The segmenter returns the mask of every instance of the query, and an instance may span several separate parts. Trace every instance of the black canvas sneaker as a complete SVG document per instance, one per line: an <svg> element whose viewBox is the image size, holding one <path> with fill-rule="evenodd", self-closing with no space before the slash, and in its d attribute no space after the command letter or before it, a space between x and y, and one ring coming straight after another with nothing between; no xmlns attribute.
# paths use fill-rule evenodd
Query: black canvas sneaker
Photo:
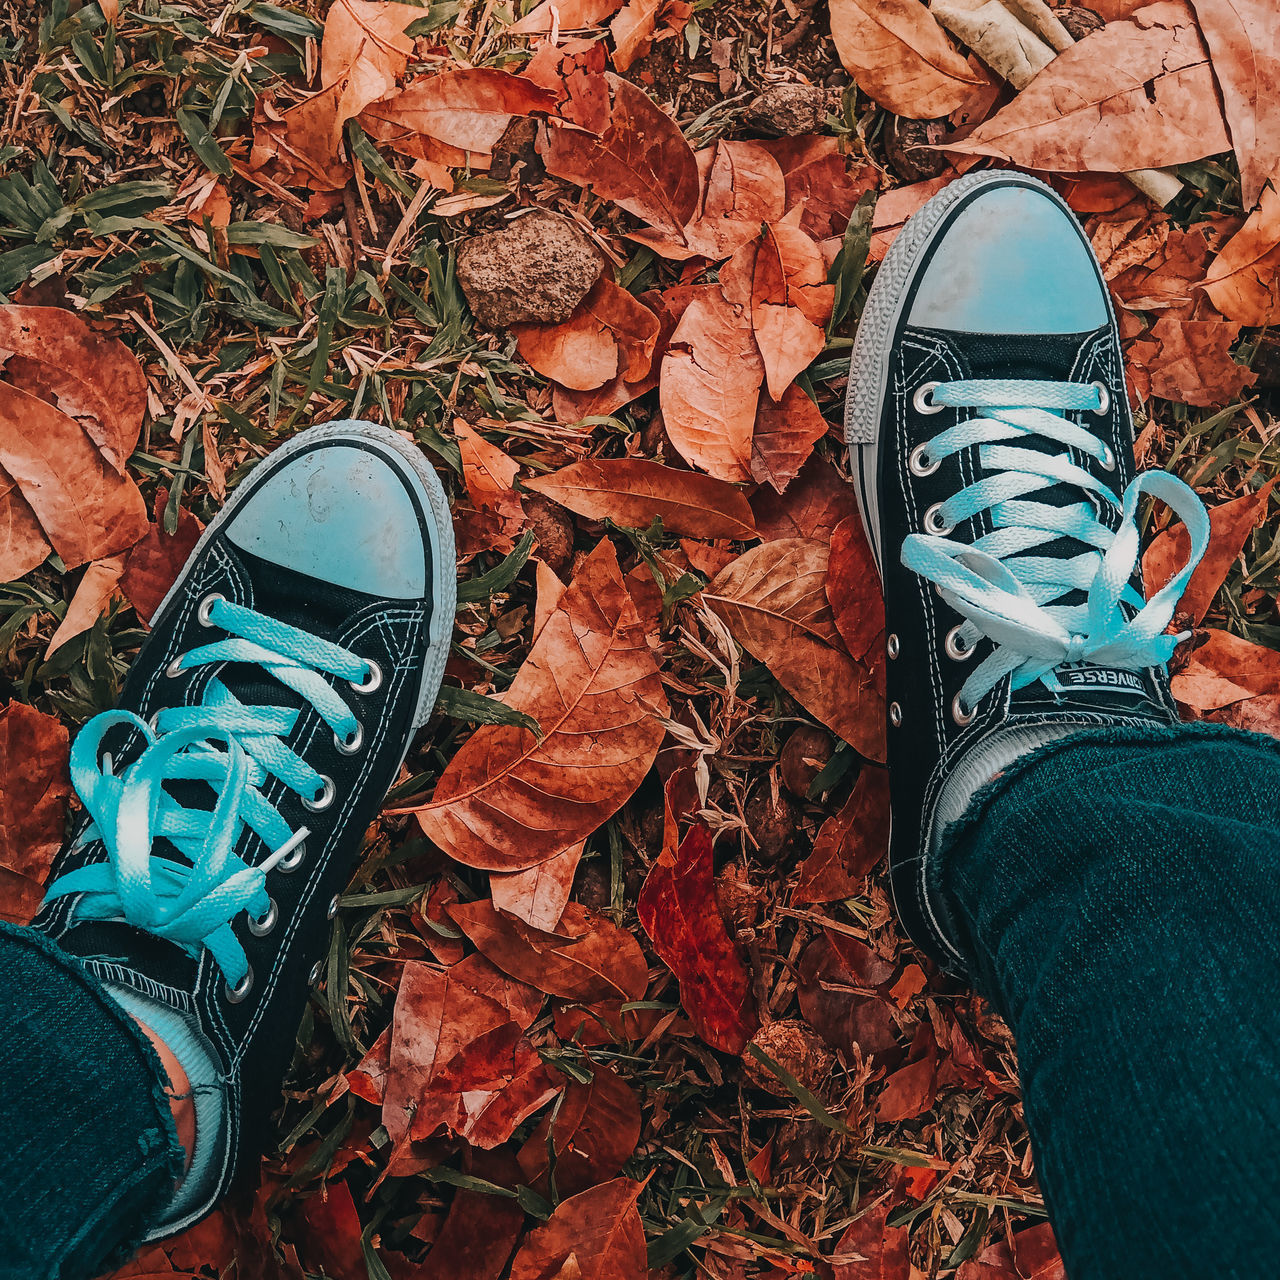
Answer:
<svg viewBox="0 0 1280 1280"><path fill-rule="evenodd" d="M1133 441L1118 336L1107 290L1091 248L1070 210L1047 186L1017 173L1000 171L966 175L930 200L899 233L874 280L853 347L845 432L862 516L881 576L886 601L888 728L892 818L890 872L897 912L911 938L949 970L963 972L962 957L928 891L930 862L945 827L961 815L975 791L1018 756L1051 739L1092 726L1176 722L1165 665L1179 637L1162 634L1208 538L1208 518L1193 491L1162 471L1135 476ZM1191 532L1192 561L1148 603L1143 600L1136 508L1144 492L1169 504Z"/></svg>
<svg viewBox="0 0 1280 1280"><path fill-rule="evenodd" d="M197 1134L192 1167L153 1238L181 1230L207 1212L266 1141L308 990L320 978L330 922L365 832L437 696L453 626L456 576L452 527L443 489L421 453L387 428L348 421L304 431L251 472L204 534L156 616L116 709L96 716L79 733L72 749L72 779L86 807L83 825L61 856L36 926L84 963L125 1007L170 1044L195 1091Z"/></svg>

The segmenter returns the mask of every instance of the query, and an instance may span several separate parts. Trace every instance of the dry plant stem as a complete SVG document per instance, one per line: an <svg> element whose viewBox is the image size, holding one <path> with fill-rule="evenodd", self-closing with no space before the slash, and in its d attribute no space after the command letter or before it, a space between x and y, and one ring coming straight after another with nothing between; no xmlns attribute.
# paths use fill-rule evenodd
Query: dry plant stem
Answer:
<svg viewBox="0 0 1280 1280"><path fill-rule="evenodd" d="M955 0L934 0L931 11L941 24L970 48L983 62L1020 92L1042 68L1075 42L1044 0ZM1124 175L1138 190L1163 208L1184 190L1181 181L1168 171L1148 169L1128 172Z"/></svg>

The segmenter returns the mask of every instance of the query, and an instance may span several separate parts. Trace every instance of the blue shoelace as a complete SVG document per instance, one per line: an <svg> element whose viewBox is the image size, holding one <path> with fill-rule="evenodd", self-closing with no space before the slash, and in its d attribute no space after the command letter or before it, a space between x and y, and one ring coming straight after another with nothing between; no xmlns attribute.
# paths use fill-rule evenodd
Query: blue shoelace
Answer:
<svg viewBox="0 0 1280 1280"><path fill-rule="evenodd" d="M916 392L916 404L924 413L949 408L979 410L981 414L948 428L913 451L908 464L915 475L928 475L948 457L975 446L982 477L927 511L923 532L906 537L901 562L937 587L943 599L966 619L947 638L948 653L962 659L985 636L995 649L972 671L961 690L955 713L962 720L1008 674L1015 691L1037 681L1054 693L1062 687L1055 673L1063 665L1084 662L1134 671L1165 664L1182 636L1165 634L1177 603L1208 544L1210 524L1202 502L1186 484L1164 471L1149 471L1134 478L1121 498L1066 453L1074 449L1111 470L1117 463L1108 445L1082 426L1060 415L1068 411L1106 413L1109 395L1102 384L1015 380L963 380L925 385ZM1187 527L1192 549L1187 565L1147 602L1130 584L1141 551L1135 512L1143 493L1164 501ZM958 522L987 512L992 530L965 544L947 537ZM1084 491L1084 501L1061 506L1035 500L1036 495L1060 484ZM1065 558L1032 553L1064 537L1089 549ZM1064 452L1052 453L1021 444L1032 438L1057 442ZM1062 599L1077 590L1087 596L1082 604L1064 604ZM1099 518L1107 510L1119 513L1118 529Z"/></svg>
<svg viewBox="0 0 1280 1280"><path fill-rule="evenodd" d="M274 775L315 811L329 807L335 786L284 744L303 709L243 704L214 674L199 705L161 710L150 723L131 713L117 710L101 713L86 724L75 739L70 758L72 780L91 820L80 841L102 840L108 859L64 874L47 890L46 901L80 893L75 919L120 920L175 943L195 956L207 947L232 991L249 981L249 960L230 923L243 910L266 931L275 910L267 890L267 873L283 864L297 866L309 828L292 829L260 789ZM228 633L228 638L186 652L169 665L166 676L222 663L255 664L294 692L327 723L341 752L353 755L363 744L361 723L325 675L349 682L355 691L370 692L382 682L381 668L337 645L214 595L202 602L199 619ZM117 777L101 746L106 734L126 724L146 740L141 754ZM205 782L217 798L213 810L185 808L165 790L165 782ZM247 864L233 852L245 827L260 837L272 854L256 866ZM162 836L188 860L189 865L155 854L154 844Z"/></svg>

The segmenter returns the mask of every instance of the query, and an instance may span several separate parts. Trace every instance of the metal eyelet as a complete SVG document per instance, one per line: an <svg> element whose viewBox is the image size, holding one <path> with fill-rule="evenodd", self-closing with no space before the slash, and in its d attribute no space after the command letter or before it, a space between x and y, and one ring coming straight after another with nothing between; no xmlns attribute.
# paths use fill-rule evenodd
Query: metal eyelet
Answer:
<svg viewBox="0 0 1280 1280"><path fill-rule="evenodd" d="M363 726L357 723L356 730L350 738L345 739L334 733L334 744L337 751L344 756L350 756L355 754L361 749L364 739Z"/></svg>
<svg viewBox="0 0 1280 1280"><path fill-rule="evenodd" d="M335 894L328 905L326 916L327 920L333 920L338 913L340 902L339 895Z"/></svg>
<svg viewBox="0 0 1280 1280"><path fill-rule="evenodd" d="M247 997L253 986L254 976L251 967L244 976L234 987L224 982L223 991L224 1000L232 1004L239 1004Z"/></svg>
<svg viewBox="0 0 1280 1280"><path fill-rule="evenodd" d="M320 980L323 974L324 968L324 961L317 961L312 967L308 975L308 985L315 986Z"/></svg>
<svg viewBox="0 0 1280 1280"><path fill-rule="evenodd" d="M182 674L184 670L181 666L182 656L184 655L179 655L170 662L166 667L164 673L167 678L175 678Z"/></svg>
<svg viewBox="0 0 1280 1280"><path fill-rule="evenodd" d="M225 599L223 595L216 593L211 593L202 600L197 611L197 618L201 626L207 627L212 626L212 608L216 603Z"/></svg>
<svg viewBox="0 0 1280 1280"><path fill-rule="evenodd" d="M252 916L248 918L247 926L249 931L253 936L261 938L267 936L274 928L278 919L278 910L276 902L272 899L266 912L262 917L256 918Z"/></svg>
<svg viewBox="0 0 1280 1280"><path fill-rule="evenodd" d="M336 789L333 780L326 775L320 775L322 784L320 795L316 797L302 797L302 805L311 812L319 812L327 809L332 803L336 793Z"/></svg>
<svg viewBox="0 0 1280 1280"><path fill-rule="evenodd" d="M934 390L941 385L938 381L924 383L917 388L912 397L912 406L918 414L930 415L942 412L947 406L934 403L931 397Z"/></svg>
<svg viewBox="0 0 1280 1280"><path fill-rule="evenodd" d="M951 524L944 524L941 515L942 503L935 503L926 511L923 523L924 532L937 536L945 536L953 531L955 526Z"/></svg>
<svg viewBox="0 0 1280 1280"><path fill-rule="evenodd" d="M899 656L900 650L900 643L897 634L890 634L887 639L886 644L886 650L888 658L895 659Z"/></svg>
<svg viewBox="0 0 1280 1280"><path fill-rule="evenodd" d="M903 713L900 704L896 702L892 702L889 707L888 711L888 715L890 723L893 727L900 727L903 721Z"/></svg>
<svg viewBox="0 0 1280 1280"><path fill-rule="evenodd" d="M348 684L354 692L365 694L374 692L381 686L383 678L382 670L379 664L372 660L366 660L369 668L369 675L361 682L352 681Z"/></svg>
<svg viewBox="0 0 1280 1280"><path fill-rule="evenodd" d="M1108 471L1114 471L1117 465L1117 461L1115 453L1110 446L1104 444L1105 453L1103 457L1100 461L1101 466Z"/></svg>
<svg viewBox="0 0 1280 1280"><path fill-rule="evenodd" d="M976 708L966 708L959 693L952 701L952 718L957 725L962 726L969 724L976 714Z"/></svg>
<svg viewBox="0 0 1280 1280"><path fill-rule="evenodd" d="M975 650L971 647L967 648L960 643L962 624L954 627L948 632L945 639L944 648L947 656L954 661L963 661L969 658Z"/></svg>
<svg viewBox="0 0 1280 1280"><path fill-rule="evenodd" d="M1099 404L1097 408L1090 411L1099 416L1105 416L1109 413L1111 402L1111 394L1108 387L1101 381L1095 380L1089 385L1099 392Z"/></svg>
<svg viewBox="0 0 1280 1280"><path fill-rule="evenodd" d="M930 459L926 442L913 449L909 457L909 469L912 475L923 478L934 474L939 468L941 464L941 459Z"/></svg>
<svg viewBox="0 0 1280 1280"><path fill-rule="evenodd" d="M276 864L276 869L285 874L289 874L297 870L302 864L306 856L306 847L305 842L299 844Z"/></svg>

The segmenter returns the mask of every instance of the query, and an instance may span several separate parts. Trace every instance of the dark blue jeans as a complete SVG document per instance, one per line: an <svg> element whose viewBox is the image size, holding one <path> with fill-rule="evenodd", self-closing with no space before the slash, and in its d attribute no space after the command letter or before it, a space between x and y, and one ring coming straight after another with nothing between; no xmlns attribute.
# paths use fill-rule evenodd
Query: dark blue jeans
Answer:
<svg viewBox="0 0 1280 1280"><path fill-rule="evenodd" d="M987 788L949 835L933 890L965 945L976 985L993 1001L1017 1035L1025 1107L1040 1178L1071 1280L1221 1280L1275 1275L1280 1254L1280 1004L1280 741L1197 725L1173 730L1078 735L1021 760ZM0 1276L14 1280L90 1280L136 1241L154 1217L181 1166L155 1054L79 966L27 931L0 926Z"/></svg>

